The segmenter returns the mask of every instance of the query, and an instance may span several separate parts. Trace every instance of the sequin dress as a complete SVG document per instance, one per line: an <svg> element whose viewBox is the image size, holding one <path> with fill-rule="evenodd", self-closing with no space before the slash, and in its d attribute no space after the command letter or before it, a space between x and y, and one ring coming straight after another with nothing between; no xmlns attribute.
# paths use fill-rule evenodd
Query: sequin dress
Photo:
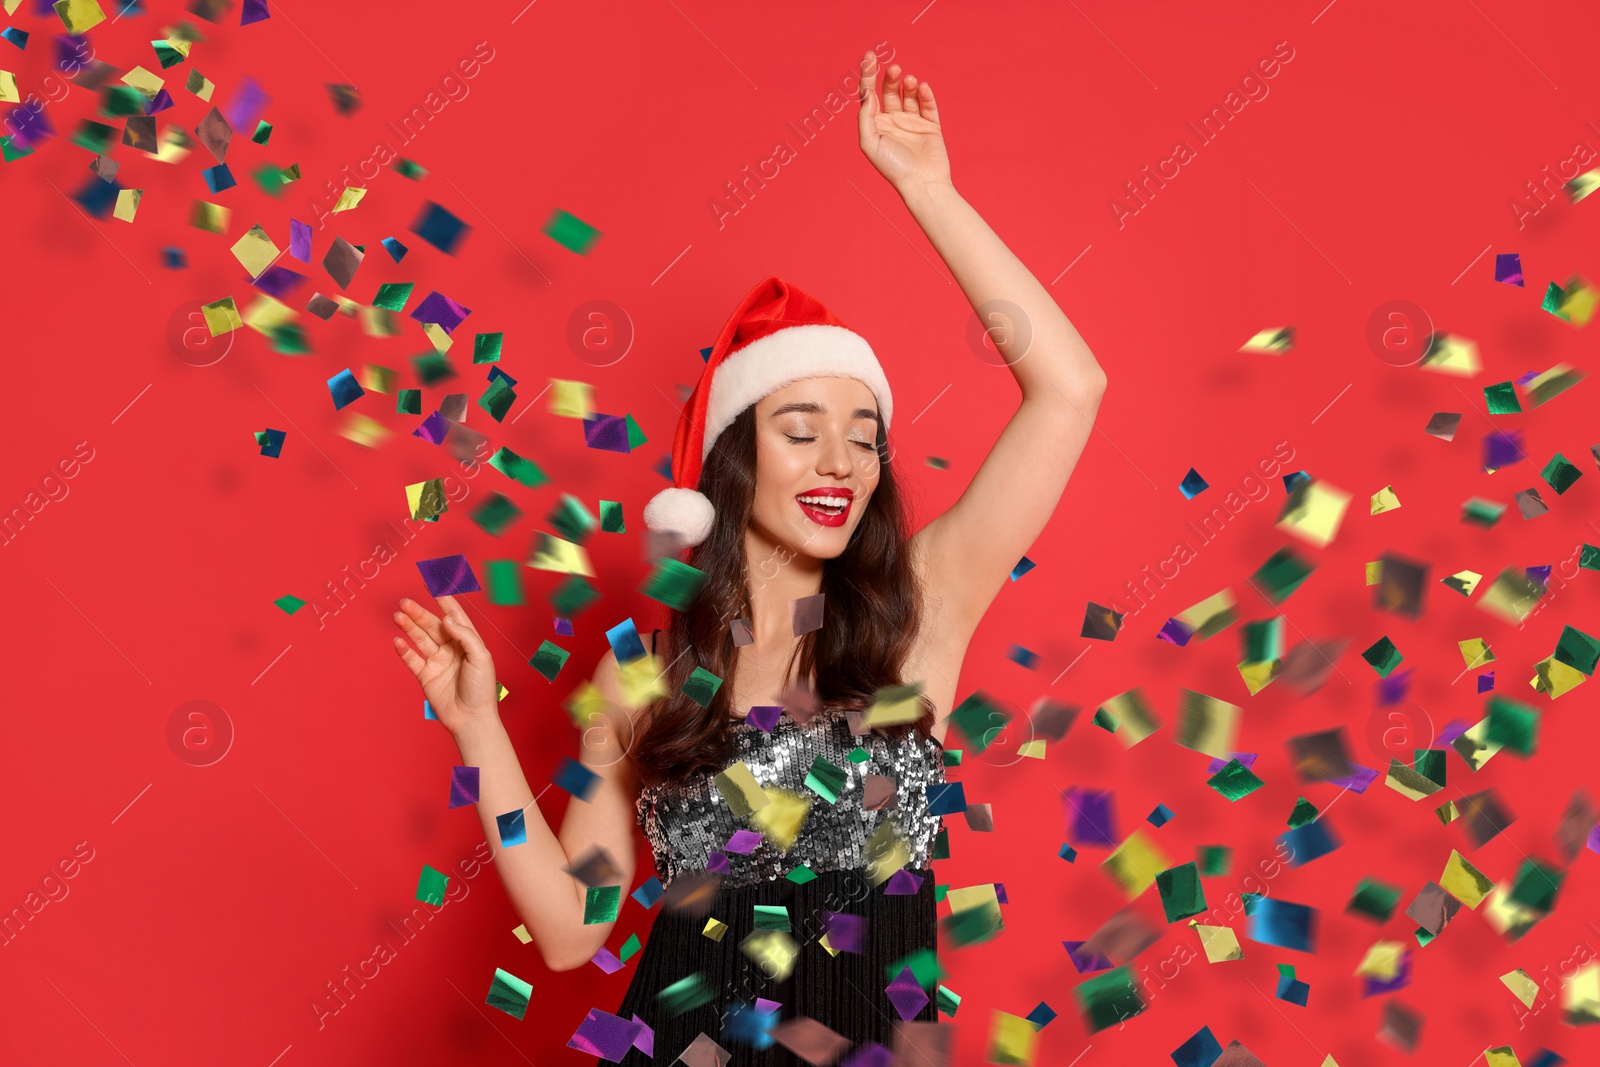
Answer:
<svg viewBox="0 0 1600 1067"><path fill-rule="evenodd" d="M913 733L899 740L871 730L852 735L852 717L827 708L804 725L783 714L769 735L750 722L735 722L732 764L742 761L760 784L811 798L798 834L787 851L765 838L746 856L725 848L736 831L756 829L749 815L736 816L709 774L640 791L636 806L639 823L653 850L656 874L665 887L682 878L704 878L709 863L727 863L709 910L661 906L617 1014L625 1020L637 1015L654 1030L653 1059L633 1048L621 1063L670 1065L703 1033L732 1053L730 1067L803 1064L803 1060L776 1043L762 1050L738 1040L734 1007L761 999L781 1002L776 1022L804 1016L823 1024L857 1046L871 1040L892 1047L894 1022L902 1018L886 992L889 965L936 948L937 932L931 859L941 820L929 812L925 786L944 782L942 745ZM757 929L757 905L784 906L797 952L789 976L779 979L740 946ZM873 885L869 841L881 845L886 835L898 837L908 856L902 871L920 882L912 892L886 893L910 888L904 875ZM819 943L828 911L856 915L864 921L858 952L831 953ZM715 994L712 1000L677 1014L655 994L697 973ZM832 804L805 785L818 756L844 772L827 784L838 796ZM719 940L703 934L709 916L728 926ZM935 1022L936 1006L931 1000L909 1018ZM803 864L817 876L800 884L786 876ZM893 780L893 798L877 807L888 784L869 775ZM858 747L870 757L860 762L848 758Z"/></svg>

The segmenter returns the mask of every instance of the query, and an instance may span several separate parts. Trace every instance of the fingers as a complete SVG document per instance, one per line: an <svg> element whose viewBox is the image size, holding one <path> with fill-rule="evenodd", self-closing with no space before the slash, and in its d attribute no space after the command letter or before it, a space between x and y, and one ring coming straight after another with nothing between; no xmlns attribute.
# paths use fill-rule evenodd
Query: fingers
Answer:
<svg viewBox="0 0 1600 1067"><path fill-rule="evenodd" d="M395 622L416 647L423 657L430 657L437 651L442 640L442 632L438 641L429 632L424 629L405 611L396 611L393 616Z"/></svg>
<svg viewBox="0 0 1600 1067"><path fill-rule="evenodd" d="M425 666L425 660L414 651L402 638L396 637L393 641L397 653L406 667L419 677Z"/></svg>
<svg viewBox="0 0 1600 1067"><path fill-rule="evenodd" d="M883 88L883 111L890 113L898 112L905 109L902 92L901 67L897 64L893 64L888 67L885 77Z"/></svg>
<svg viewBox="0 0 1600 1067"><path fill-rule="evenodd" d="M444 640L440 620L425 608L408 598L403 598L400 604L401 610L432 639L435 645L443 644ZM432 654L427 651L423 654Z"/></svg>
<svg viewBox="0 0 1600 1067"><path fill-rule="evenodd" d="M447 636L455 638L460 644L470 664L481 667L489 667L493 662L481 637L469 622L465 624L452 616L444 622Z"/></svg>
<svg viewBox="0 0 1600 1067"><path fill-rule="evenodd" d="M930 84L924 81L919 88L918 99L921 115L925 118L935 123L939 122L937 107Z"/></svg>

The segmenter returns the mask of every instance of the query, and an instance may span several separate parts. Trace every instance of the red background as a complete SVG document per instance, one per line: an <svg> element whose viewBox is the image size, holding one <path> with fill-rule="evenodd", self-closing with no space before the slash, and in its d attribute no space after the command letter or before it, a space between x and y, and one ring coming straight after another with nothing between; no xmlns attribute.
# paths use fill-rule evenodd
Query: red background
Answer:
<svg viewBox="0 0 1600 1067"><path fill-rule="evenodd" d="M1127 752L1086 715L1045 760L1013 762L1005 744L951 773L994 810L996 833L953 820L941 883L1004 882L1005 930L992 943L945 952L961 1062L982 1060L992 1011L1060 1015L1039 1034L1038 1063L1158 1063L1202 1024L1274 1064L1466 1063L1488 1045L1593 1058L1594 1034L1560 1024L1558 1005L1518 1029L1519 1008L1496 978L1517 966L1542 979L1579 947L1600 945L1594 916L1596 856L1585 851L1554 914L1509 945L1474 912L1414 955L1414 982L1393 997L1427 1018L1415 1057L1373 1038L1385 998L1360 999L1355 962L1377 937L1411 940L1399 913L1383 930L1341 913L1363 876L1403 885L1403 908L1453 848L1501 881L1528 855L1558 862L1552 834L1576 783L1592 777L1592 692L1551 702L1525 688L1565 623L1600 633L1595 576L1587 572L1521 630L1475 608L1501 569L1566 561L1596 540L1593 382L1521 416L1485 414L1482 387L1565 362L1593 368L1587 333L1539 310L1548 281L1597 274L1595 205L1559 199L1522 227L1507 203L1576 145L1599 143L1594 12L1571 3L275 5L252 27L203 23L189 62L160 73L147 41L185 14L163 2L90 32L99 58L164 74L177 105L157 117L191 130L210 106L182 90L190 65L219 86L220 102L249 74L268 92L269 146L236 134L228 161L241 185L209 196L201 147L176 166L119 145L120 182L146 192L135 224L88 218L63 196L85 183L91 155L67 142L95 98L77 87L46 112L59 134L31 156L0 166L9 393L1 506L17 506L78 442L95 455L5 548L9 731L0 799L9 815L0 907L12 909L81 841L94 850L73 879L0 953L8 1061L73 1063L586 1062L565 1042L588 1007L615 1007L632 969L551 974L509 932L517 923L490 868L321 1027L311 1003L410 909L423 862L458 875L483 835L471 810L446 810L451 739L420 715L420 694L389 648L394 603L422 593L418 558L520 559L560 492L623 501L630 533L591 546L604 599L581 616L556 684L524 665L552 634L544 597L556 582L528 569L529 607L466 599L491 624L505 717L537 790L578 738L558 706L629 614L648 629L659 607L634 592L643 574L639 508L663 482L650 468L670 446L676 386L755 280L776 272L825 301L879 351L896 391L895 444L924 521L954 501L1018 398L1010 378L965 339L974 316L898 198L856 147L854 102L803 147L788 128L880 41L938 92L957 187L1046 286L1092 346L1111 382L1096 433L1049 528L1029 552L1038 567L1006 588L970 646L960 694L980 688L1023 709L1041 695L1089 707L1139 684L1169 725ZM1201 956L1153 994L1150 1010L1119 1030L1088 1034L1071 998L1078 979L1059 942L1084 939L1124 902L1086 847L1074 866L1057 859L1067 785L1116 789L1121 833L1142 827L1176 863L1211 842L1235 847L1232 876L1206 880L1215 908L1267 857L1297 795L1326 806L1338 791L1296 782L1285 738L1344 724L1354 756L1386 767L1390 753L1367 743L1369 724L1389 725L1359 651L1387 633L1414 668L1410 716L1437 729L1481 702L1455 642L1483 636L1498 654L1499 690L1546 710L1538 756L1503 753L1475 776L1450 755L1446 797L1494 786L1520 817L1509 832L1473 852L1458 829L1379 783L1327 816L1346 844L1271 882L1273 896L1318 907L1315 955L1243 941L1246 958L1210 966ZM369 302L386 281L440 290L473 309L451 357L463 376L424 395L483 390L470 334L503 329L518 405L501 426L473 406L467 424L543 465L554 484L530 491L488 469L420 542L402 547L403 485L462 471L376 393L352 408L399 431L368 450L341 437L324 379L374 361L413 384L408 358L429 348L412 320L400 338L368 338L353 319L301 317L316 353L275 354L257 332L240 330L225 358L207 368L177 358L168 317L191 300L249 302L249 286L227 249L252 224L283 245L323 183L386 140L431 172L419 185L385 169L363 203L316 233L311 281L289 303L338 290L319 267L333 234L369 246L348 296ZM1108 645L1078 637L1085 603L1120 597L1281 440L1301 468L1355 495L1339 539L1320 551L1273 528L1284 488L1249 506ZM1166 617L1229 585L1246 620L1284 613L1289 641L1345 634L1353 640L1325 688L1309 700L1278 684L1250 698L1236 673L1239 629L1181 650L1152 638ZM1205 787L1204 760L1170 741L1180 685L1244 706L1239 742L1268 786L1234 805ZM1295 56L1213 142L1119 229L1107 202L1286 40ZM1421 304L1437 328L1477 340L1485 370L1469 381L1378 358L1364 339L1370 314L1392 298ZM600 412L633 414L650 442L630 456L585 450L578 427L533 398L549 377L589 380ZM1376 612L1364 564L1387 550L1430 562L1428 610L1418 621ZM237 735L223 760L205 768L177 758L167 722L181 703L209 699L223 708ZM637 331L620 363L593 366L565 341L573 308L594 298L623 309ZM388 123L486 40L494 50L463 98L403 146ZM388 540L401 555L320 626L311 607L290 618L271 602L286 593L330 603L325 586ZM10 21L36 36L0 63L40 95L57 23L27 0ZM1280 610L1244 581L1286 543L1320 565ZM1468 496L1511 497L1539 483L1549 515L1485 530L1458 522ZM786 139L797 155L720 228L709 202ZM406 229L424 197L473 227L454 259ZM1478 442L1491 427L1525 429L1530 462L1485 475ZM534 984L534 1009L520 1022L482 1004L501 966ZM494 487L525 511L502 539L464 517ZM557 207L599 228L586 257L541 234ZM1562 498L1537 481L1537 469L1560 450L1586 475ZM1306 1008L1271 999L1277 963L1292 962L1312 991ZM1238 354L1256 331L1292 324L1292 355ZM187 226L196 197L233 210L226 238ZM248 177L264 161L303 169L277 201ZM366 104L351 118L331 108L322 82L352 81ZM1136 961L1162 962L1198 939L1180 923ZM1494 252L1521 252L1527 288L1492 280ZM1486 576L1470 603L1436 583L1470 568ZM1422 433L1433 411L1462 411L1453 442ZM250 434L289 431L281 459L259 457ZM627 899L611 947L650 923ZM1367 496L1391 484L1403 507L1368 518ZM1194 502L1176 486L1191 465L1213 484ZM1165 802L1177 817L1157 832L1138 820ZM392 264L375 242L393 234L412 249ZM1006 657L1011 642L1039 653L1036 671ZM184 272L161 268L160 248L190 257Z"/></svg>

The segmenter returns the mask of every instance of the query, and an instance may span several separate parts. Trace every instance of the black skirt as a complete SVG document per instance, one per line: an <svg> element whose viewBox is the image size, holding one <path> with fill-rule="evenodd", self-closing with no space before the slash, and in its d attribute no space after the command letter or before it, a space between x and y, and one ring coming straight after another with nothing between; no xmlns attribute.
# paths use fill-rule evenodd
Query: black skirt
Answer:
<svg viewBox="0 0 1600 1067"><path fill-rule="evenodd" d="M885 974L887 967L921 950L937 949L937 928L932 871L907 869L923 879L916 895L885 895L883 885L872 886L862 871L830 871L800 886L786 879L719 891L708 915L728 925L720 941L702 934L708 916L668 910L658 913L627 992L615 1014L628 1021L636 1014L654 1030L653 1059L634 1048L620 1061L624 1066L671 1065L701 1032L731 1052L730 1067L791 1067L805 1062L775 1042L764 1051L723 1035L724 1022L739 1001L752 1006L758 997L781 1002L777 1023L802 1015L818 1021L850 1041L851 1049L870 1040L892 1049L895 1023L901 1018L885 991L893 975ZM798 953L789 977L779 982L739 948L741 941L755 930L754 909L754 905L786 905ZM850 913L866 919L860 952L831 954L820 945L826 911ZM674 1016L656 997L658 991L698 972L716 995L712 1001ZM930 1023L938 1018L933 990L926 990L930 1000L912 1019Z"/></svg>

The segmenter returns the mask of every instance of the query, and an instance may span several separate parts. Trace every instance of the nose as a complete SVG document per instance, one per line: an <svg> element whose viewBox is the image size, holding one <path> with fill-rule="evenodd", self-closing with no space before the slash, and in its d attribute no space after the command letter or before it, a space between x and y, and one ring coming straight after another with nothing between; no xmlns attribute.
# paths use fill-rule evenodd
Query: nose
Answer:
<svg viewBox="0 0 1600 1067"><path fill-rule="evenodd" d="M819 475L830 476L842 479L848 477L852 470L849 442L839 436L829 439L829 444L820 451L816 470Z"/></svg>

